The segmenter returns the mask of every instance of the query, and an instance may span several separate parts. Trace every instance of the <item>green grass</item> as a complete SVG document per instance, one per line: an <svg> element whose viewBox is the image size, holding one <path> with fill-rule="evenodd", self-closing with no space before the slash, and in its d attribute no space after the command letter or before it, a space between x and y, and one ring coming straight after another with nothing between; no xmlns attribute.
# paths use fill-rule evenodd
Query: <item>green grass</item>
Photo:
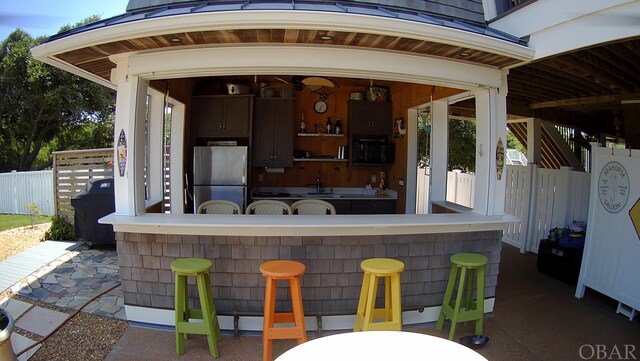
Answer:
<svg viewBox="0 0 640 361"><path fill-rule="evenodd" d="M0 214L0 232L10 229L32 225L31 216L29 215ZM34 224L44 223L51 222L51 217L47 216L40 216L34 218Z"/></svg>

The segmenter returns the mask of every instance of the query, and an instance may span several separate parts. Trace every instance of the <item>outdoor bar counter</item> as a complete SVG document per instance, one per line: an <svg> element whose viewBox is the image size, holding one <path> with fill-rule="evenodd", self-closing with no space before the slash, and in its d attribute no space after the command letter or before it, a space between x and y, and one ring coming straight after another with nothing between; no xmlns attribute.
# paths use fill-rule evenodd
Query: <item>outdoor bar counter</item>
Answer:
<svg viewBox="0 0 640 361"><path fill-rule="evenodd" d="M485 269L485 292L487 311L492 310L499 266L502 232L505 223L517 220L511 216L484 216L469 212L458 214L303 216L145 214L140 216L125 216L113 214L102 218L100 222L114 225L122 286L128 318L133 321L171 324L173 319L174 287L170 263L178 257L199 257L213 260L211 279L213 296L219 315L259 316L263 313L264 280L258 268L265 260L290 259L305 263L306 271L302 279L302 291L305 316L310 317L343 315L353 316L356 310L363 274L359 266L362 260L374 257L390 257L404 262L405 269L401 276L402 309L416 314L421 322L433 321L437 317L436 308L441 305L450 270L450 255L460 252L476 252L488 256L488 264ZM283 287L278 293L277 310L289 308L287 289ZM190 285L189 302L197 302L195 285ZM221 321L223 328L231 328L230 323ZM405 311L405 323L410 323L410 318Z"/></svg>

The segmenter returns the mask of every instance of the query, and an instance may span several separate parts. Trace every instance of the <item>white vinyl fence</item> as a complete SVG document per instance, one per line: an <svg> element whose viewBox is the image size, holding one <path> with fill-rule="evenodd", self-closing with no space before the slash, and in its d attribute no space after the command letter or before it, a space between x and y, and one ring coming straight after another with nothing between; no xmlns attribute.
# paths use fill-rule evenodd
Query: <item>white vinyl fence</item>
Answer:
<svg viewBox="0 0 640 361"><path fill-rule="evenodd" d="M525 252L537 252L539 240L547 238L549 230L556 227L563 227L575 220L586 221L588 212L590 179L590 173L573 171L568 167L557 169L543 169L533 165L522 166L506 165L506 180L505 213L517 216L521 222L507 224L504 229L503 240ZM447 183L447 201L473 208L475 185L474 175L457 172L448 172ZM428 169L417 169L417 181L416 214L428 214L429 194L429 176Z"/></svg>
<svg viewBox="0 0 640 361"><path fill-rule="evenodd" d="M447 189L446 200L469 208L473 208L475 192L475 175L463 173L459 171L449 171L447 175ZM416 205L416 214L427 214L429 201L429 168L417 168Z"/></svg>
<svg viewBox="0 0 640 361"><path fill-rule="evenodd" d="M540 239L547 238L549 230L558 227L563 227L575 220L586 222L589 202L590 173L572 171L568 166L560 169L541 169L534 165L527 166L506 166L507 172L507 185L505 207L505 213L517 216L521 219L521 223L507 224L504 231L504 241L519 248L523 252L537 252Z"/></svg>
<svg viewBox="0 0 640 361"><path fill-rule="evenodd" d="M47 170L43 171L0 173L0 213L17 214L31 214L28 205L35 202L42 215L50 216L55 213L54 207L53 182L52 170Z"/></svg>

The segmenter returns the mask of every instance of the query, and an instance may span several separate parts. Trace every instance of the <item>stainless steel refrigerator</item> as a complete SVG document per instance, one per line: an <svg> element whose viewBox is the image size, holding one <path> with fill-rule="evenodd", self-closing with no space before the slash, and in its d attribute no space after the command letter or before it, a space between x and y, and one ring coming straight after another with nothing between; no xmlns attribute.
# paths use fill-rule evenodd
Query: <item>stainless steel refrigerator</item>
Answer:
<svg viewBox="0 0 640 361"><path fill-rule="evenodd" d="M244 146L202 146L200 147L194 147L194 176L193 180L194 194L194 213L196 212L199 205L208 200L226 200L234 202L244 209L246 208L247 196L247 165L248 147Z"/></svg>

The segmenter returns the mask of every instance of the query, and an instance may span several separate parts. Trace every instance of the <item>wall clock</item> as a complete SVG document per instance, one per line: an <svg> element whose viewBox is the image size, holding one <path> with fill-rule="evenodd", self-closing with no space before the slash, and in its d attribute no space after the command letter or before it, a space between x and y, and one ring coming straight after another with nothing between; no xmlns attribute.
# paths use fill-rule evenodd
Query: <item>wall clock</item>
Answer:
<svg viewBox="0 0 640 361"><path fill-rule="evenodd" d="M315 102L314 107L315 112L319 114L322 114L326 112L328 107L327 108L327 103L323 100L319 100Z"/></svg>

